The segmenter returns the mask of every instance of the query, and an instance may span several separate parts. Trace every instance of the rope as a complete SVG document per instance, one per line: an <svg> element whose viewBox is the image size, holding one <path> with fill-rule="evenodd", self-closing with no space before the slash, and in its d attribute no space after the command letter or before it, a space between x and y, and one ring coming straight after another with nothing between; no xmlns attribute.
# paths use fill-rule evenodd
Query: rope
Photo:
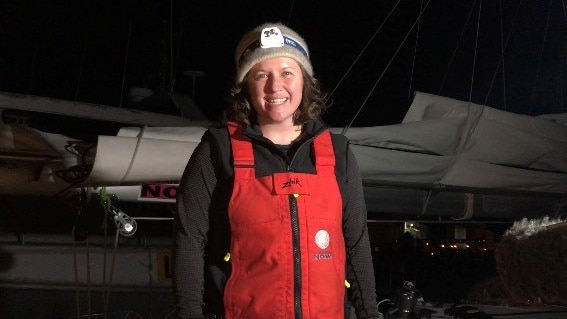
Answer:
<svg viewBox="0 0 567 319"><path fill-rule="evenodd" d="M138 137L133 155L125 174L124 174L119 183L121 185L128 176L133 166L134 161L136 157L144 132L146 128L146 126L143 126L141 129L140 134L139 132Z"/></svg>
<svg viewBox="0 0 567 319"><path fill-rule="evenodd" d="M99 193L99 199L104 211L104 215L102 227L104 236L103 247L103 286L107 285L106 284L106 279L107 253L108 247L107 249L108 227L108 215L110 210L111 204L111 200L109 195L108 195L106 187L102 187ZM102 296L103 298L103 303L106 299L106 292L103 292Z"/></svg>
<svg viewBox="0 0 567 319"><path fill-rule="evenodd" d="M83 164L81 165L77 165L64 169L55 172L55 175L67 183L70 184L64 188L51 197L55 198L68 190L84 182L88 177L92 169L93 165L87 164ZM81 156L81 162L84 163L86 162L86 155L90 149L94 148L97 144L93 144L88 147L81 153L74 149L74 145L69 145L69 144L65 146L65 150L77 156Z"/></svg>
<svg viewBox="0 0 567 319"><path fill-rule="evenodd" d="M111 203L110 197L107 192L107 190L105 186L102 186L100 192L99 191L100 202L106 214L107 213L110 211Z"/></svg>
<svg viewBox="0 0 567 319"><path fill-rule="evenodd" d="M91 298L92 300L91 293L91 281L90 260L90 250L89 241L87 238L86 243L86 253L87 273L87 293L88 313L88 318L91 318L92 311L92 307Z"/></svg>
<svg viewBox="0 0 567 319"><path fill-rule="evenodd" d="M343 129L341 133L342 135L346 134L347 130L351 127L356 118L359 114L368 100L375 89L387 71L395 58L399 52L412 31L414 29L423 13L431 1L429 0L426 5L423 11L420 12L420 14L409 30L393 55L386 66L382 73L372 87L369 93L366 97L354 116L350 123Z"/></svg>
<svg viewBox="0 0 567 319"><path fill-rule="evenodd" d="M385 18L383 22L382 23L371 37L355 59L344 74L343 75L335 87L329 94L325 100L325 102L329 100L336 90L341 84L346 77L347 75L352 69L357 62L368 47L375 37L385 24L386 22L392 14L401 1L402 0L398 0L398 1L392 9Z"/></svg>
<svg viewBox="0 0 567 319"><path fill-rule="evenodd" d="M77 261L76 240L76 231L77 229L75 224L72 229L73 260L74 277L75 285L75 297L77 313L77 317L81 317L80 297L78 283L78 265ZM85 240L86 244L86 253L87 275L87 294L88 314L88 318L91 318L92 311L91 296L90 256L89 243L88 238ZM84 187L83 187L80 194L79 201L79 205L77 211L77 220L82 213L84 208L86 197L86 192Z"/></svg>
<svg viewBox="0 0 567 319"><path fill-rule="evenodd" d="M73 245L73 265L74 273L75 293L75 299L76 305L77 317L81 317L80 298L78 286L78 268L77 261L76 246L74 238L73 239L72 243Z"/></svg>
<svg viewBox="0 0 567 319"><path fill-rule="evenodd" d="M109 276L109 280L105 296L106 298L104 306L104 318L107 319L108 317L108 309L109 303L112 284L112 281L115 263L116 254L118 242L119 235L119 231L117 227L115 237L113 253L112 258L110 275Z"/></svg>

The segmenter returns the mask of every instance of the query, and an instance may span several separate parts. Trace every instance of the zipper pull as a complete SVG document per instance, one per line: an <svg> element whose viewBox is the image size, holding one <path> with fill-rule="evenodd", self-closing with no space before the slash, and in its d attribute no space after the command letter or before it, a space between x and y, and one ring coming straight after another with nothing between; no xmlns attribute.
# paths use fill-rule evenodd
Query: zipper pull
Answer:
<svg viewBox="0 0 567 319"><path fill-rule="evenodd" d="M229 262L231 256L230 252L227 252L223 259L224 259L225 262Z"/></svg>

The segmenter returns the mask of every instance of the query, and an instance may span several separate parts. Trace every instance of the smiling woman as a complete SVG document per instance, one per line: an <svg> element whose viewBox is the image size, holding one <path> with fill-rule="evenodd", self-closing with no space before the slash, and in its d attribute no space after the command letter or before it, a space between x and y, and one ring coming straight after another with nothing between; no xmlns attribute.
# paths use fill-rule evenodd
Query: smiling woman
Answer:
<svg viewBox="0 0 567 319"><path fill-rule="evenodd" d="M235 60L237 69L236 83L231 93L226 115L229 122L222 127L208 130L190 158L179 187L178 212L175 218L173 279L178 317L187 318L201 317L203 313L224 318L317 318L342 319L345 315L345 300L352 301L358 318L379 318L361 178L356 161L344 136L332 133L319 118L326 107L318 81L314 78L308 48L304 39L288 27L280 23L260 25L244 35L237 47Z"/></svg>

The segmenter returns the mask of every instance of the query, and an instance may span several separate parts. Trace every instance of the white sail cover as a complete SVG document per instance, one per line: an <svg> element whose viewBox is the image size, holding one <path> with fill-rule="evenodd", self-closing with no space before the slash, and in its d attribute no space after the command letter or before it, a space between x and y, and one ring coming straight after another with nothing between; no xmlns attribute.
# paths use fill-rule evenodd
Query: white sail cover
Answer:
<svg viewBox="0 0 567 319"><path fill-rule="evenodd" d="M346 133L361 168L363 179L374 184L387 183L404 184L441 185L483 189L533 191L567 194L567 127L545 119L506 112L485 106L429 94L417 92L411 106L401 124L386 126L350 128Z"/></svg>
<svg viewBox="0 0 567 319"><path fill-rule="evenodd" d="M88 180L89 184L102 185L114 185L150 182L172 182L179 181L190 156L207 128L196 127L147 127L143 128L131 127L122 128L116 136L99 136L95 161Z"/></svg>

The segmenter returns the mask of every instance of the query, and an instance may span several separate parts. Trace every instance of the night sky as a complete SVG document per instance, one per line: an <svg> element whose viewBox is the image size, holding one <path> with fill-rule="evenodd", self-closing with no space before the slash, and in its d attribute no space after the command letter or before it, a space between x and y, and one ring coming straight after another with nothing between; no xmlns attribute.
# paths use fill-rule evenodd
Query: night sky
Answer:
<svg viewBox="0 0 567 319"><path fill-rule="evenodd" d="M346 126L363 105L352 126L390 125L400 123L409 106L412 92L416 90L474 102L522 114L534 115L565 112L567 93L567 23L565 1L506 0L476 1L470 0L352 1L199 1L122 0L118 1L27 1L5 0L0 5L1 76L0 91L13 92L115 106L127 105L128 88L145 86L159 92L172 90L192 95L192 81L183 71L196 70L206 74L195 81L195 100L205 114L213 120L220 116L226 94L232 83L235 70L233 52L241 33L263 22L278 21L286 23L303 35L310 48L315 74L327 92L332 92L332 107L323 119L333 126ZM421 19L417 20L421 6L426 7ZM498 64L504 51L504 63Z"/></svg>

